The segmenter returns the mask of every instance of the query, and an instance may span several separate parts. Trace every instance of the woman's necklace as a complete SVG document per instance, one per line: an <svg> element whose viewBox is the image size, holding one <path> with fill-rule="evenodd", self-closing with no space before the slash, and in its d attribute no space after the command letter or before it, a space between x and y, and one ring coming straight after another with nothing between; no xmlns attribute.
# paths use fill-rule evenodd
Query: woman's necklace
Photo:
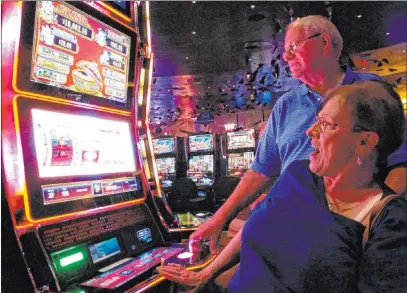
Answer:
<svg viewBox="0 0 407 293"><path fill-rule="evenodd" d="M328 193L326 193L326 197L328 205L328 207L331 211L362 223L366 219L366 215L370 212L371 209L375 204L382 196L382 192L377 192L376 192L366 197L360 201L346 202L340 201L342 200L335 199Z"/></svg>
<svg viewBox="0 0 407 293"><path fill-rule="evenodd" d="M349 203L341 201L337 199L335 199L328 193L326 193L326 197L328 204L329 209L334 212L341 214L349 210L351 210L355 208L363 203L363 201L359 202L351 202Z"/></svg>

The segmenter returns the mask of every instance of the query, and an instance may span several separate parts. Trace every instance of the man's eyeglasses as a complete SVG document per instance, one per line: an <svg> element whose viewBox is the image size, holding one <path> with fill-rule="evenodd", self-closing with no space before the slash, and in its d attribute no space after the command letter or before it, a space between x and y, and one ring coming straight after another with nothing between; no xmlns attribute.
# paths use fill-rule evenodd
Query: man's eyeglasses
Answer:
<svg viewBox="0 0 407 293"><path fill-rule="evenodd" d="M319 126L321 130L321 133L325 133L328 130L334 130L338 128L339 127L343 127L341 124L333 123L328 122L322 118L321 118L317 116L315 118L316 122ZM355 126L351 128L351 131L355 132L366 131L370 131L367 129L363 128L359 126Z"/></svg>
<svg viewBox="0 0 407 293"><path fill-rule="evenodd" d="M309 37L300 41L293 43L287 47L289 48L283 52L283 56L285 57L289 54L294 55L300 46L302 44L308 40L322 35L321 33L317 33L317 34L312 35Z"/></svg>

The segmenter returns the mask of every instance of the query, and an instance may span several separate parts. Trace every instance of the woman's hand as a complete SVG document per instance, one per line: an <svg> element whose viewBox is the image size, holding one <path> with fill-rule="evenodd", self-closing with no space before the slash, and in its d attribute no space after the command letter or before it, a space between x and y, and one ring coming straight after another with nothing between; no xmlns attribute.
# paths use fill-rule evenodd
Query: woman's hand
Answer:
<svg viewBox="0 0 407 293"><path fill-rule="evenodd" d="M157 271L163 276L169 280L174 281L183 285L198 287L208 282L210 277L204 270L197 272L186 270L182 265L170 263L168 265L162 266L157 267Z"/></svg>

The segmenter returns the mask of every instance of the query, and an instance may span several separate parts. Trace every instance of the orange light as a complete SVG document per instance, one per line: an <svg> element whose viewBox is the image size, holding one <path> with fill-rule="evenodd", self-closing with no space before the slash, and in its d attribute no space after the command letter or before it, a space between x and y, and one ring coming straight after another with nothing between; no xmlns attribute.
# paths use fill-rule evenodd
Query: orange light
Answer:
<svg viewBox="0 0 407 293"><path fill-rule="evenodd" d="M151 87L152 80L153 64L153 60L154 55L152 54L151 53L150 59L147 83L146 100L146 116L145 123L146 127L147 139L149 146L151 157L153 168L154 177L158 196L160 196L161 198L162 192L161 186L160 184L156 165L155 156L153 149L151 134L149 126L149 113L150 109Z"/></svg>
<svg viewBox="0 0 407 293"><path fill-rule="evenodd" d="M144 94L145 76L145 69L143 68L141 68L140 72L140 76L138 88L138 105L141 106L143 105L144 99ZM149 111L149 109L146 110Z"/></svg>
<svg viewBox="0 0 407 293"><path fill-rule="evenodd" d="M26 183L24 183L22 192L21 192L24 199L24 202L27 220L32 223L38 223L67 217L84 213L84 211L80 211L56 216L37 219L32 219L31 209L29 201ZM13 99L13 110L15 121L16 134L17 142L17 146L20 154L22 152L20 129L20 116L18 112L17 101L18 98L24 98L20 95L16 95ZM128 205L142 203L146 198L145 193L143 198L123 203L119 203L108 207L103 207L99 209L127 206ZM104 107L99 107L95 110L114 113L119 113L124 116L130 116L130 112L124 111L118 111ZM59 104L76 104L78 103L63 100L61 99L56 99L51 97L52 101ZM37 100L50 100L48 99L41 98L41 95L37 95L38 97L23 96L26 98ZM83 107L83 104L77 105ZM99 210L97 209L93 209L92 211Z"/></svg>
<svg viewBox="0 0 407 293"><path fill-rule="evenodd" d="M189 228L171 228L169 229L170 233L173 232L182 232L189 231L193 231L197 230L197 227L193 227Z"/></svg>
<svg viewBox="0 0 407 293"><path fill-rule="evenodd" d="M146 8L146 21L147 39L147 56L149 57L151 53L151 46L152 48L151 39L150 21L150 20L149 1L147 1L145 2Z"/></svg>
<svg viewBox="0 0 407 293"><path fill-rule="evenodd" d="M166 280L166 278L162 276L159 276L158 278L145 286L141 288L137 291L133 291L134 293L138 293L145 292L145 291L154 287L158 284ZM211 256L207 261L199 265L188 267L185 269L190 270L194 270L199 269L206 266L213 261L217 254Z"/></svg>
<svg viewBox="0 0 407 293"><path fill-rule="evenodd" d="M84 215L92 213L106 211L131 206L134 204L140 204L144 202L146 198L141 198L143 199L139 199L122 203L120 203L112 205L105 207L96 208L91 210L80 211L71 213L64 214L56 216L42 218L40 219L33 219L31 215L31 210L30 210L26 208L26 216L28 221L32 223L40 223L47 222L64 218L71 217L77 215Z"/></svg>
<svg viewBox="0 0 407 293"><path fill-rule="evenodd" d="M119 11L108 5L107 5L102 1L96 1L96 3L97 3L105 8L116 15L122 18L128 22L131 22L131 18Z"/></svg>

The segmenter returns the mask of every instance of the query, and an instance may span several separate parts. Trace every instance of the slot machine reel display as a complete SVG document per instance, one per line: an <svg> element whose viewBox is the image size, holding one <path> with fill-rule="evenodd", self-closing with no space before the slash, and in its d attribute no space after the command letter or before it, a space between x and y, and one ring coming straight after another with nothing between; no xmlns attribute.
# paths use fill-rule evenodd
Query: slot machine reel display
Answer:
<svg viewBox="0 0 407 293"><path fill-rule="evenodd" d="M168 137L164 138L158 138L152 140L153 148L156 160L156 165L158 174L162 188L167 189L171 187L176 175L177 152L177 148L176 146L178 141L176 137Z"/></svg>
<svg viewBox="0 0 407 293"><path fill-rule="evenodd" d="M214 178L214 142L212 134L204 134L200 135L192 135L188 137L189 152L188 169L188 177L195 181L198 186L205 187L211 186L213 182Z"/></svg>
<svg viewBox="0 0 407 293"><path fill-rule="evenodd" d="M49 292L145 292L161 283L165 279L152 273L152 269L165 260L196 268L211 260L211 256L180 258L179 255L188 251L187 245L168 242L169 232L162 222L153 202L137 148L138 139L134 116L137 110L134 101L135 87L141 60L137 59L137 50L147 50L139 46L142 33L135 24L137 15L142 15L141 21L147 21L148 2L132 3L39 1L35 2L3 2L2 32L7 31L9 38L2 44L3 72L6 76L2 98L2 117L2 167L7 208L12 218L12 237L16 236L29 277L36 291Z"/></svg>
<svg viewBox="0 0 407 293"><path fill-rule="evenodd" d="M253 162L254 158L256 144L255 139L255 133L253 129L235 132L229 132L226 134L227 142L227 175L242 177L245 173L250 167Z"/></svg>

